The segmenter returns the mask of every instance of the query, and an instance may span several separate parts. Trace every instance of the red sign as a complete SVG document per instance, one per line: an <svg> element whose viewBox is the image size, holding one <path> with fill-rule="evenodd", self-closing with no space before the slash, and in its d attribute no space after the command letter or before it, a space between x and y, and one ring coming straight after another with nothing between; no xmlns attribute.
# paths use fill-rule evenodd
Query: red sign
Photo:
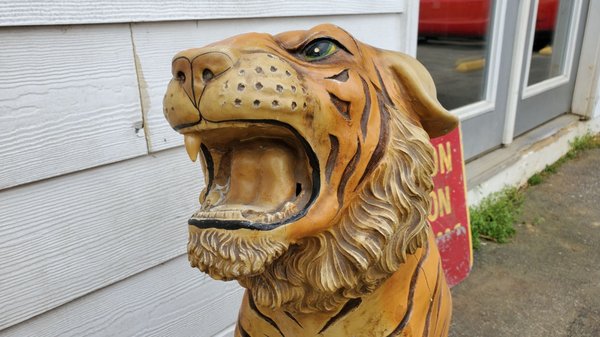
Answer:
<svg viewBox="0 0 600 337"><path fill-rule="evenodd" d="M431 141L435 149L435 171L433 176L434 184L434 189L431 193L431 208L428 218L434 232L442 260L442 264L446 278L450 286L460 283L469 274L472 264L472 250L468 208L466 201L466 189L460 128L458 127L445 136L432 139Z"/></svg>

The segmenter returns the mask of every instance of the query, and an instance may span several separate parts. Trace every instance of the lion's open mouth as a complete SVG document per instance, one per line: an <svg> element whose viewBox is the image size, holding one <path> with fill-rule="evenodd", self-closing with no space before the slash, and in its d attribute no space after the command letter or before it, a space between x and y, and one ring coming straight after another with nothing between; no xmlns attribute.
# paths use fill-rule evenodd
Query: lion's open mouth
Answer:
<svg viewBox="0 0 600 337"><path fill-rule="evenodd" d="M200 151L205 173L206 188L200 195L201 208L193 214L188 224L201 228L240 229L270 230L303 217L319 193L320 182L318 161L314 152L306 140L291 126L277 121L240 121L213 123L204 121L197 129L201 144Z"/></svg>

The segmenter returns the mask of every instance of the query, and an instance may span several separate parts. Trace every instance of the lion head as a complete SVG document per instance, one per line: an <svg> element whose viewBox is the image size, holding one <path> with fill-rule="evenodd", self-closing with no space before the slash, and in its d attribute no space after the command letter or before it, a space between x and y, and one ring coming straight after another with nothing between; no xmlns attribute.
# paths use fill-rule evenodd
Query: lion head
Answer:
<svg viewBox="0 0 600 337"><path fill-rule="evenodd" d="M332 25L319 25L307 31L292 31L273 36L253 33L241 35L197 49L177 53L172 62L173 76L164 99L164 114L172 127L184 135L186 148L192 160L200 157L207 186L200 194L201 207L189 220L188 256L192 265L218 279L235 279L251 291L256 304L305 312L331 310L346 300L372 291L394 272L405 259L426 241L429 193L432 188L433 151L428 138L444 134L456 126L457 120L438 104L432 79L422 65L409 56L372 47L356 40L344 30Z"/></svg>

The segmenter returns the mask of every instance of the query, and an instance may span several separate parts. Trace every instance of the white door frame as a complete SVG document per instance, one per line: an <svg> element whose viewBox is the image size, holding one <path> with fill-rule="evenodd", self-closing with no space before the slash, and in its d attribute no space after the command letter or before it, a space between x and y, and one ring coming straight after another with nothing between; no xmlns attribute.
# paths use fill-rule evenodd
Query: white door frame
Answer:
<svg viewBox="0 0 600 337"><path fill-rule="evenodd" d="M510 73L508 100L502 143L505 145L512 143L514 136L517 111L518 104L520 100L533 96L552 89L569 82L572 75L570 70L573 60L575 51L576 39L581 18L582 4L582 0L575 0L569 23L568 42L563 69L563 74L538 83L531 86L527 86L529 68L532 53L531 46L526 46L526 40L533 44L533 35L535 32L535 18L537 11L539 0L525 0L520 2L519 11L517 22L517 29L514 44L512 60L512 67ZM530 29L527 29L529 25L531 8L532 4L534 7L532 22ZM525 69L526 75L522 77L523 71ZM527 57L522 56L527 52Z"/></svg>

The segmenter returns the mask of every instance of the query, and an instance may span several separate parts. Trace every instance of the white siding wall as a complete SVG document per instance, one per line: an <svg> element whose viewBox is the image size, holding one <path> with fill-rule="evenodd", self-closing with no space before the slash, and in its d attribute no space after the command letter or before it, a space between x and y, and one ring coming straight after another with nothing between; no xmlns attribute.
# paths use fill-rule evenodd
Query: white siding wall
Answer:
<svg viewBox="0 0 600 337"><path fill-rule="evenodd" d="M187 237L186 220L195 207L203 183L199 166L190 162L181 146L181 137L169 128L161 114L161 98L170 76L170 60L174 52L247 31L278 32L293 29L305 29L322 22L335 22L366 42L385 48L407 51L413 50L416 10L406 13L406 1L380 1L376 3L361 1L191 1L24 1L0 1L0 107L0 310L0 336L227 336L235 320L242 292L237 284L213 281L189 267L184 253ZM225 17L237 19L214 20Z"/></svg>
<svg viewBox="0 0 600 337"><path fill-rule="evenodd" d="M7 28L0 29L0 133L2 137L0 152L2 164L0 171L0 189L5 188L91 167L146 154L146 143L142 133L140 138L136 135L134 127L136 122L141 123L139 96L128 24L97 26L51 27Z"/></svg>

